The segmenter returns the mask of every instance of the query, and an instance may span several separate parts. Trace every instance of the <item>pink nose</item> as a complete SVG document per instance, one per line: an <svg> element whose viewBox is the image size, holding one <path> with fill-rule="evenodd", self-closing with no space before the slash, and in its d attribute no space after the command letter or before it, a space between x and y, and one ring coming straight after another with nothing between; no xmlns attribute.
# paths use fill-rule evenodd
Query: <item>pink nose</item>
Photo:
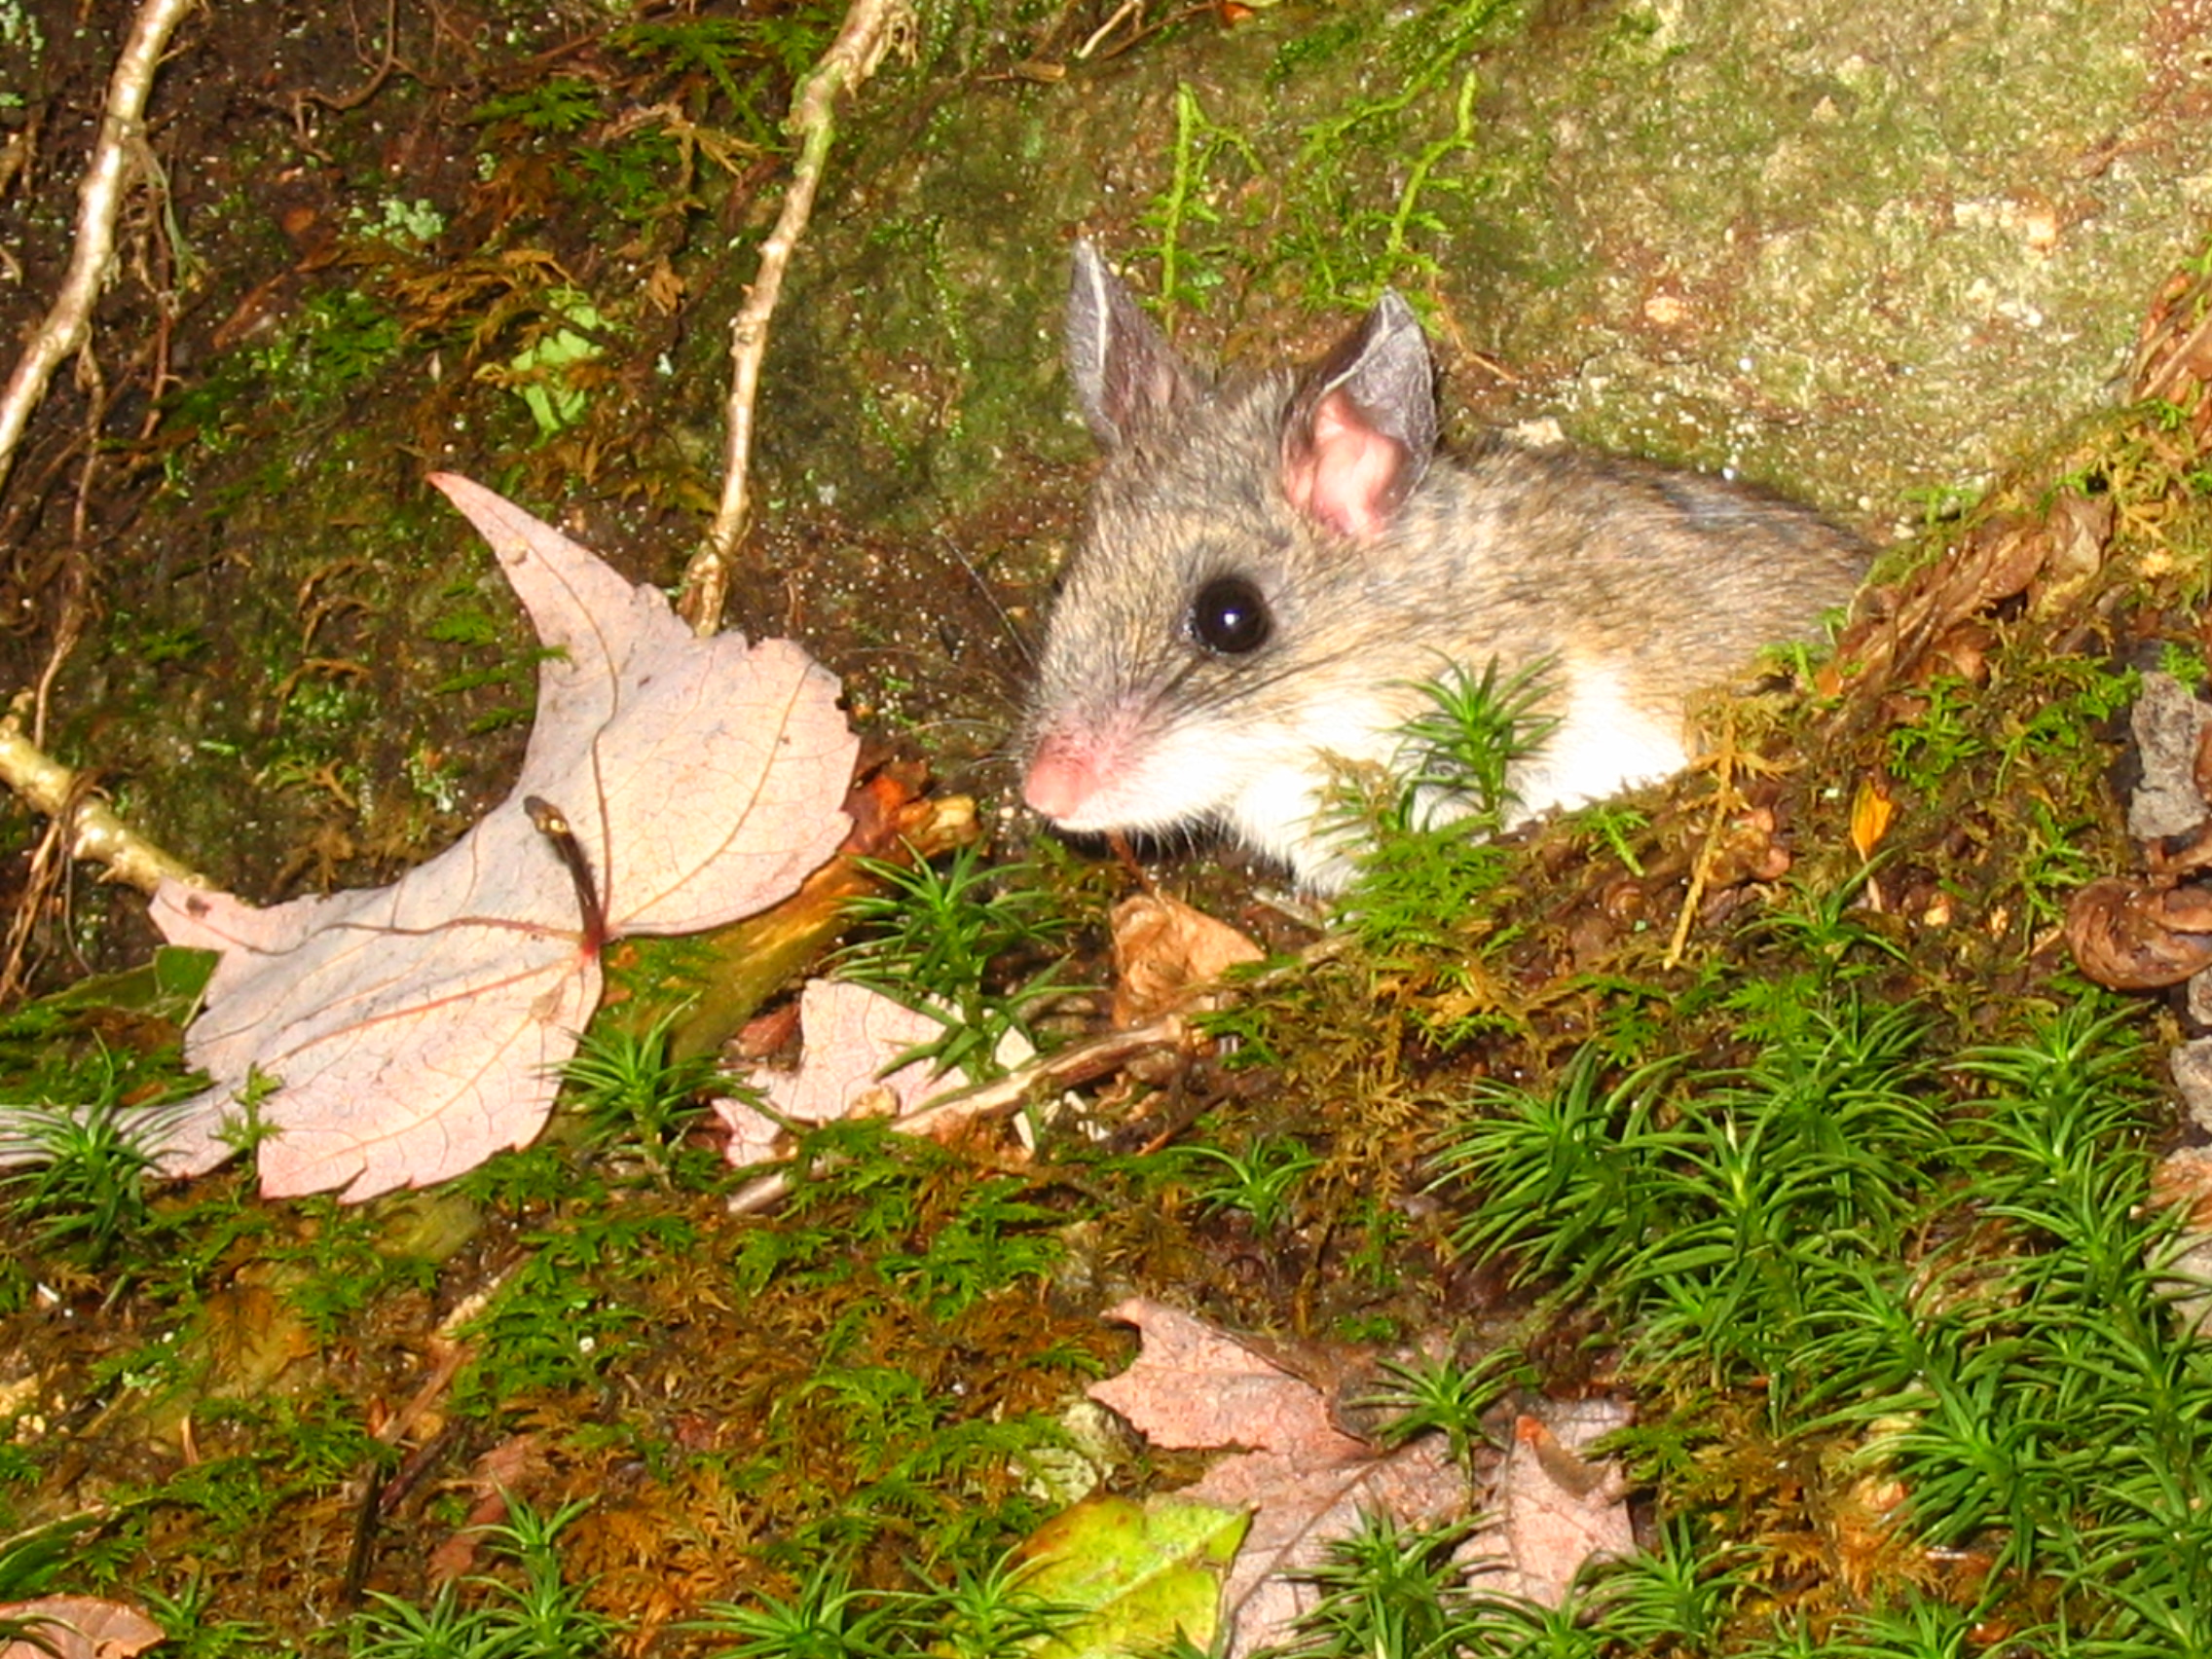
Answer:
<svg viewBox="0 0 2212 1659"><path fill-rule="evenodd" d="M1024 780L1023 793L1028 804L1051 820L1063 821L1075 816L1097 791L1101 782L1092 754L1059 734L1050 734L1038 743Z"/></svg>

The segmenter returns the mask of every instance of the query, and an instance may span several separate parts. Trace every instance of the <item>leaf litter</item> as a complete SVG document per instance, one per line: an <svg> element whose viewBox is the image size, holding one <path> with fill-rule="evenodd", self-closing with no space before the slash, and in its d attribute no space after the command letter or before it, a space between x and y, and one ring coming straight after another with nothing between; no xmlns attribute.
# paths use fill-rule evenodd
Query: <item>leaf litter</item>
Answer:
<svg viewBox="0 0 2212 1659"><path fill-rule="evenodd" d="M1461 1521L1478 1507L1474 1484L1438 1434L1382 1448L1341 1427L1328 1393L1253 1346L1163 1304L1135 1297L1105 1315L1137 1326L1143 1346L1129 1369L1088 1389L1090 1398L1117 1411L1158 1447L1190 1450L1238 1448L1177 1496L1250 1517L1249 1530L1222 1589L1228 1654L1248 1653L1294 1640L1297 1620L1319 1603L1312 1572L1326 1562L1332 1542L1349 1536L1371 1513L1402 1526L1443 1526ZM1488 1506L1497 1518L1463 1540L1456 1556L1479 1586L1557 1604L1585 1562L1631 1549L1626 1482L1616 1465L1584 1457L1595 1439L1629 1420L1624 1407L1602 1396L1518 1419L1511 1446L1493 1477Z"/></svg>
<svg viewBox="0 0 2212 1659"><path fill-rule="evenodd" d="M730 1162L744 1167L773 1158L786 1123L818 1125L849 1117L903 1116L919 1106L938 1075L925 1059L897 1064L899 1057L941 1035L943 1022L859 983L814 978L800 992L799 1018L804 1044L796 1070L761 1066L753 1074L767 1110L736 1098L718 1100L714 1109L731 1135L725 1152Z"/></svg>
<svg viewBox="0 0 2212 1659"><path fill-rule="evenodd" d="M155 1149L165 1173L201 1174L229 1159L252 1126L262 1191L275 1198L336 1190L350 1201L447 1179L535 1138L550 1112L563 1066L601 997L603 944L630 935L679 935L719 927L777 903L834 852L850 824L841 808L859 746L837 707L838 682L791 642L694 637L656 589L630 584L588 550L484 488L449 474L431 478L487 538L550 654L539 665L537 714L517 785L457 844L390 885L256 907L227 894L166 882L152 912L170 941L222 952L185 1054L215 1081L207 1090L164 1110ZM239 1101L259 1077L276 1085L248 1109Z"/></svg>
<svg viewBox="0 0 2212 1659"><path fill-rule="evenodd" d="M0 1604L0 1659L127 1659L167 1640L164 1630L136 1608L97 1598L79 1596L55 1596L32 1601Z"/></svg>

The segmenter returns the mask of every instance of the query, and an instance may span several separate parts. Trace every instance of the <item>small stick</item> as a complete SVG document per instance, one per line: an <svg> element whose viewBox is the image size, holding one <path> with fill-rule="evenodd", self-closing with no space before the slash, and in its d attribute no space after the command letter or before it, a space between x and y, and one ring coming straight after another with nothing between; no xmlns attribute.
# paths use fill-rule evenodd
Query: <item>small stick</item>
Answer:
<svg viewBox="0 0 2212 1659"><path fill-rule="evenodd" d="M808 222L834 131L834 101L839 92L863 84L875 70L888 48L911 22L910 0L851 0L841 32L799 87L787 127L802 143L779 218L761 248L758 271L731 329L732 384L726 407L727 431L722 492L717 514L684 574L678 608L702 638L719 631L737 547L747 528L751 505L748 490L755 405L770 322L792 255Z"/></svg>
<svg viewBox="0 0 2212 1659"><path fill-rule="evenodd" d="M84 344L90 331L91 314L113 257L120 207L129 177L129 158L144 146L143 116L155 74L172 31L196 0L143 0L112 76L98 136L82 184L76 241L70 267L51 310L31 337L0 401L0 486L4 486L31 414L42 398L55 368Z"/></svg>
<svg viewBox="0 0 2212 1659"><path fill-rule="evenodd" d="M1182 1013L1171 1013L1126 1031L1112 1033L1032 1060L1000 1079L940 1093L890 1125L900 1133L937 1135L962 1124L1009 1114L1038 1093L1065 1088L1114 1071L1139 1055L1181 1049L1190 1039L1190 1026ZM781 1171L756 1178L732 1196L727 1204L729 1214L755 1214L776 1207L792 1191L793 1178Z"/></svg>
<svg viewBox="0 0 2212 1659"><path fill-rule="evenodd" d="M44 754L22 731L21 718L27 697L21 695L0 724L0 781L35 810L67 825L71 857L105 864L111 875L152 895L166 878L207 889L212 883L129 829L100 800L80 790L78 775Z"/></svg>
<svg viewBox="0 0 2212 1659"><path fill-rule="evenodd" d="M1714 779L1715 791L1706 830L1692 865L1684 896L1662 964L1663 970L1671 971L1681 964L1691 929L1716 864L1722 832L1729 814L1744 805L1736 781L1739 755L1734 719L1727 719L1722 726L1722 740L1718 749L1703 762Z"/></svg>

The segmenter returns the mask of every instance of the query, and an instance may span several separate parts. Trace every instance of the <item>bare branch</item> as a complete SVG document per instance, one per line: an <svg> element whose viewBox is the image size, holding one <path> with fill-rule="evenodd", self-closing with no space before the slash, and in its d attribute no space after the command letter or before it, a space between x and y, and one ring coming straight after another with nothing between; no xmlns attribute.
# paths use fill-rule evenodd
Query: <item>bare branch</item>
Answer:
<svg viewBox="0 0 2212 1659"><path fill-rule="evenodd" d="M27 697L19 696L14 709L0 722L0 781L36 811L68 825L70 856L105 864L111 875L152 895L166 877L201 887L212 886L208 880L125 826L101 800L81 787L78 775L46 755L22 732L21 716Z"/></svg>
<svg viewBox="0 0 2212 1659"><path fill-rule="evenodd" d="M1036 1057L999 1080L939 1093L908 1115L892 1121L892 1127L902 1133L941 1136L968 1123L1009 1115L1026 1102L1109 1073L1141 1055L1172 1051L1188 1045L1193 1037L1185 1014L1174 1011L1127 1031L1114 1032L1050 1054ZM752 1180L729 1198L727 1206L731 1214L760 1213L777 1207L793 1189L793 1177L778 1170Z"/></svg>
<svg viewBox="0 0 2212 1659"><path fill-rule="evenodd" d="M90 331L91 316L113 257L117 219L129 177L129 158L143 143L143 116L156 71L174 27L196 0L143 0L113 74L98 137L82 185L76 241L71 264L55 303L31 339L0 400L0 487L4 487L22 435L55 367L83 345Z"/></svg>
<svg viewBox="0 0 2212 1659"><path fill-rule="evenodd" d="M778 220L762 245L757 275L732 326L732 386L726 408L726 443L722 491L718 512L684 575L678 608L700 636L719 630L736 551L747 528L750 511L749 473L757 386L771 320L791 258L808 223L834 131L835 100L839 92L859 87L874 72L886 51L911 23L910 0L852 0L841 32L799 87L787 127L802 143Z"/></svg>

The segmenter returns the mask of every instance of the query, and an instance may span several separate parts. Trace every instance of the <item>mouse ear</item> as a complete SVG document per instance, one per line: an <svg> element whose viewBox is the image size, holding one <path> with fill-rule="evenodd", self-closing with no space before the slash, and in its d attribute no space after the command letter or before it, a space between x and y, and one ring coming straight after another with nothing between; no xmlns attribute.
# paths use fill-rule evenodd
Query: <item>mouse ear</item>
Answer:
<svg viewBox="0 0 2212 1659"><path fill-rule="evenodd" d="M1155 326L1150 322L1090 242L1076 242L1065 330L1066 357L1081 412L1097 440L1108 448L1117 447L1160 416L1198 399L1200 383Z"/></svg>
<svg viewBox="0 0 2212 1659"><path fill-rule="evenodd" d="M1438 441L1433 367L1425 337L1410 307L1393 292L1386 292L1365 318L1301 383L1287 410L1283 438L1283 489L1293 505L1341 535L1366 539L1380 533L1425 474Z"/></svg>

